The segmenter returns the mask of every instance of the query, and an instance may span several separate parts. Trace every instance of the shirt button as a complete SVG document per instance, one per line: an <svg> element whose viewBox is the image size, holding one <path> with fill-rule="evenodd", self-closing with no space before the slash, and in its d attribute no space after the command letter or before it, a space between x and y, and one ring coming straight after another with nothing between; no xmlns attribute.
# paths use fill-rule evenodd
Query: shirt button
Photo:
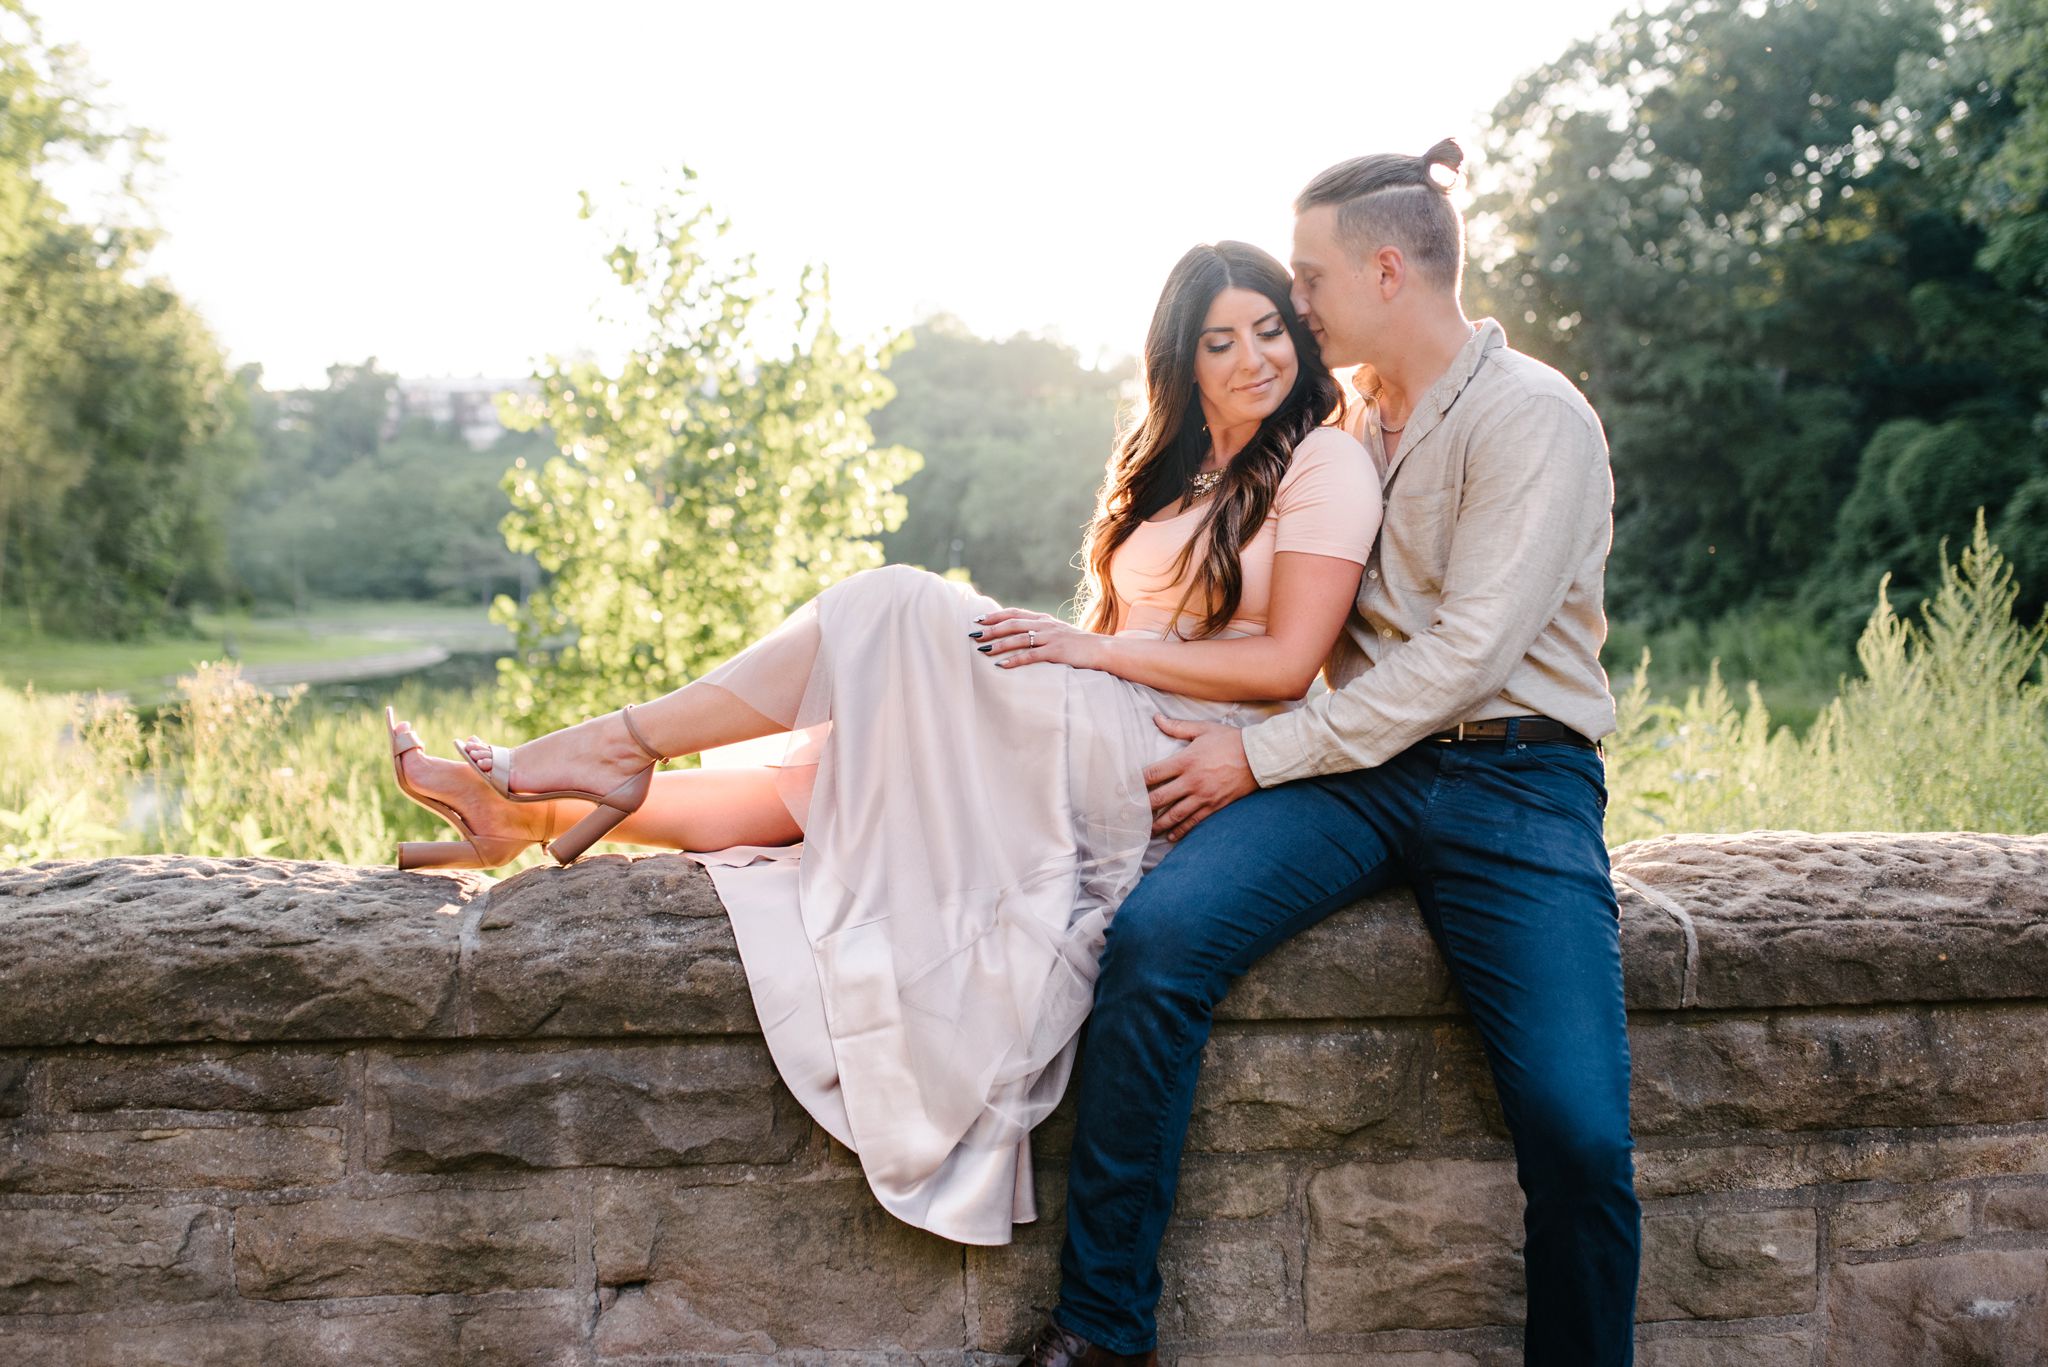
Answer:
<svg viewBox="0 0 2048 1367"><path fill-rule="evenodd" d="M1391 638L1393 634L1392 630L1387 628L1382 628L1379 633L1382 638Z"/></svg>
<svg viewBox="0 0 2048 1367"><path fill-rule="evenodd" d="M1368 570L1368 578L1375 580L1379 577L1377 568Z"/></svg>

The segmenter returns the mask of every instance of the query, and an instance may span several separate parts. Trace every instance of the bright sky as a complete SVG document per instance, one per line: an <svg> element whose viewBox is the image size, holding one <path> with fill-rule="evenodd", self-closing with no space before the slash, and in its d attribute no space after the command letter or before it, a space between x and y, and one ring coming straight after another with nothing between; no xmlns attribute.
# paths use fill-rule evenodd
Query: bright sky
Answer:
<svg viewBox="0 0 2048 1367"><path fill-rule="evenodd" d="M110 103L160 136L164 169L150 198L168 237L154 263L206 316L238 362L261 361L270 385L319 384L329 362L372 356L403 375L523 375L544 354L609 348L591 310L604 289L601 234L575 216L579 189L616 201L621 181L658 189L687 161L776 285L791 285L805 261L830 264L841 327L862 335L945 310L987 335L1050 332L1093 356L1136 351L1167 268L1192 242L1238 236L1286 257L1290 198L1316 170L1362 151L1417 151L1450 134L1476 152L1481 119L1519 74L1604 26L1623 0L1452 0L1396 5L1155 3L903 4L466 0L31 0L51 40L82 45Z"/></svg>

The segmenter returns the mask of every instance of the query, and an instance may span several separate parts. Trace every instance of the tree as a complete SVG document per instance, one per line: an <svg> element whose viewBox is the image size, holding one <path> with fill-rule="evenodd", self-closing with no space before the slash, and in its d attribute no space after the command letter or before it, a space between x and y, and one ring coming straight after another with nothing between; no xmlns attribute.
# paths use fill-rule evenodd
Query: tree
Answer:
<svg viewBox="0 0 2048 1367"><path fill-rule="evenodd" d="M681 185L655 202L643 227L622 233L606 260L645 331L620 366L550 360L536 375L539 396L507 412L508 423L549 429L561 453L533 469L522 459L506 479L513 507L503 526L510 547L534 555L552 579L523 605L500 597L493 614L514 628L518 653L501 665L508 706L521 720L547 725L676 687L768 631L793 607L846 574L881 562L878 537L901 522L904 500L892 490L919 467L915 452L876 446L865 416L891 397L883 371L893 345L863 349L834 330L823 272L806 272L795 300L794 341L769 351L756 330L760 296L752 259L718 250L728 225L716 216L685 168Z"/></svg>
<svg viewBox="0 0 2048 1367"><path fill-rule="evenodd" d="M890 561L922 564L934 570L965 569L979 588L1005 602L1050 608L1071 596L1080 575L1074 563L1111 447L1120 386L1131 370L1097 371L1084 368L1070 347L1025 335L998 342L974 336L955 320L941 317L913 329L914 346L890 368L896 396L872 420L879 437L922 451L925 466L903 489L908 511L901 526L883 541Z"/></svg>
<svg viewBox="0 0 2048 1367"><path fill-rule="evenodd" d="M84 635L132 635L178 619L193 595L220 590L224 570L223 529L229 505L250 451L240 387L227 372L219 346L194 313L163 282L143 276L154 233L127 220L140 215L134 173L147 159L145 135L109 125L89 97L90 86L69 49L49 46L20 0L0 0L0 606L19 606L32 630L48 623ZM114 208L103 222L81 222L49 191L48 171L61 155L111 177Z"/></svg>
<svg viewBox="0 0 2048 1367"><path fill-rule="evenodd" d="M1827 556L1825 528L1856 476L1858 454L1888 393L1915 385L1906 217L1912 208L1889 193L1901 170L1886 154L1896 69L1907 53L1940 51L1939 12L1932 0L1692 0L1663 11L1633 13L1520 82L1496 110L1487 142L1491 175L1477 206L1482 222L1498 226L1490 251L1475 254L1472 291L1522 345L1582 381L1608 425L1618 488L1610 596L1616 612L1653 623L1714 613L1759 595L1792 595Z"/></svg>

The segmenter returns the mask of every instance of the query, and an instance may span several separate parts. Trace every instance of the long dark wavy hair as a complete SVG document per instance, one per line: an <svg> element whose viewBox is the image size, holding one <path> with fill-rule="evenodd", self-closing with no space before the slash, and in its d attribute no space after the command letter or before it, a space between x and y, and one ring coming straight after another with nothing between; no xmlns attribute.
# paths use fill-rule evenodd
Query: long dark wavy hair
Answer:
<svg viewBox="0 0 2048 1367"><path fill-rule="evenodd" d="M1319 346L1291 304L1289 275L1276 259L1246 242L1225 241L1193 247L1177 262L1166 282L1147 333L1144 367L1146 403L1142 416L1118 437L1081 550L1084 575L1077 603L1085 627L1106 634L1117 630L1123 612L1109 578L1114 553L1142 522L1183 497L1210 451L1210 437L1201 411L1195 377L1196 350L1211 304L1230 287L1254 290L1273 302L1294 343L1299 372L1289 393L1226 467L1208 508L1175 563L1175 579L1185 576L1198 545L1207 547L1183 601L1213 605L1191 639L1215 636L1234 618L1244 590L1240 551L1263 523L1298 443L1323 422L1342 416L1342 390L1321 359Z"/></svg>

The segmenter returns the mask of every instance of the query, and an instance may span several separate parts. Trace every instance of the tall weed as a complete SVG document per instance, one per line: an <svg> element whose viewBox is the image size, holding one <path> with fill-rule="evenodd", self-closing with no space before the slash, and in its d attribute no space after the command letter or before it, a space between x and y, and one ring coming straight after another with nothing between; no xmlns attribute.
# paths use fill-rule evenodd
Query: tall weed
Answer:
<svg viewBox="0 0 2048 1367"><path fill-rule="evenodd" d="M2014 617L2020 591L1980 518L1969 546L1953 564L1944 551L1940 586L1913 623L1896 615L1883 589L1856 648L1862 677L1846 680L1803 740L1773 723L1754 685L1739 708L1721 682L1718 666L1678 704L1649 698L1647 653L1619 704L1619 730L1609 743L1610 841L1676 831L1719 832L1778 826L1818 830L1974 830L2030 833L2048 829L2048 681L2042 677L2048 620L2029 628Z"/></svg>

